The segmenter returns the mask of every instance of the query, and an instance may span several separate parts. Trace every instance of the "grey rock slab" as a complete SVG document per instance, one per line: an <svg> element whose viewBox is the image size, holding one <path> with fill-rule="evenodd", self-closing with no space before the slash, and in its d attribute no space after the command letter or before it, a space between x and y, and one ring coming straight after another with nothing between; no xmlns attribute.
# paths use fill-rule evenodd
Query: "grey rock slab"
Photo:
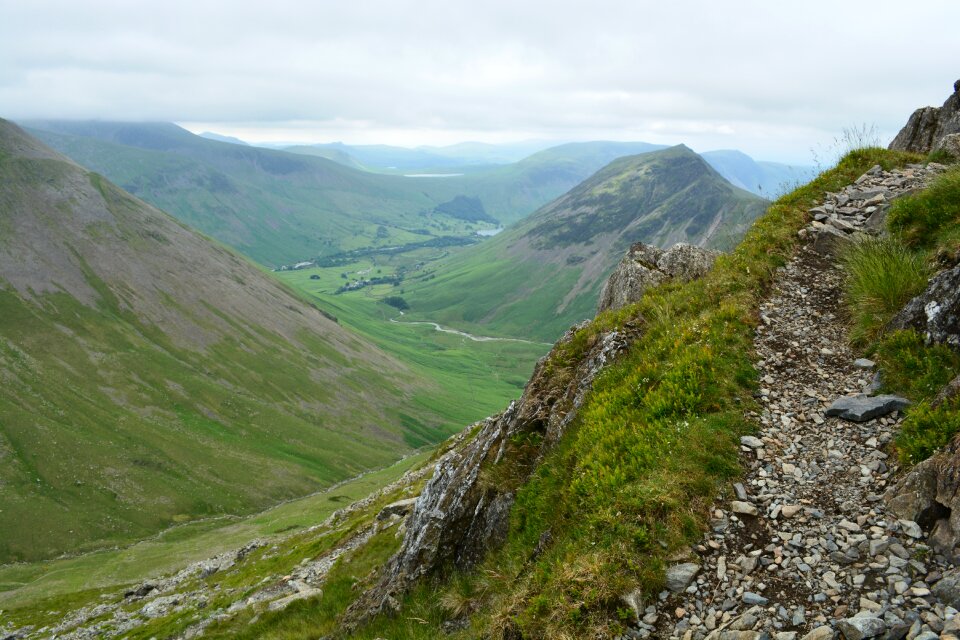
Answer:
<svg viewBox="0 0 960 640"><path fill-rule="evenodd" d="M747 435L740 438L740 441L742 445L755 449L764 447L763 441L758 438L754 436Z"/></svg>
<svg viewBox="0 0 960 640"><path fill-rule="evenodd" d="M868 396L860 394L856 396L848 396L840 398L833 402L825 412L827 416L858 422L864 422L874 418L886 415L894 411L904 409L911 403L904 398L892 395Z"/></svg>
<svg viewBox="0 0 960 640"><path fill-rule="evenodd" d="M691 582L696 575L700 570L700 566L694 563L681 563L683 564L674 565L668 568L666 572L666 579L665 586L671 591L676 593L684 590Z"/></svg>
<svg viewBox="0 0 960 640"><path fill-rule="evenodd" d="M882 619L875 617L862 616L858 617L849 618L837 621L837 626L842 635L845 640L862 640L866 638L872 638L883 634L886 630L886 624Z"/></svg>
<svg viewBox="0 0 960 640"><path fill-rule="evenodd" d="M768 603L768 599L758 594L751 592L745 592L742 597L743 602L748 605L764 605Z"/></svg>
<svg viewBox="0 0 960 640"><path fill-rule="evenodd" d="M812 630L804 636L801 640L832 640L835 635L833 628L827 625L822 625Z"/></svg>
<svg viewBox="0 0 960 640"><path fill-rule="evenodd" d="M731 501L731 510L735 513L743 515L756 516L759 514L758 510L754 505L744 501Z"/></svg>
<svg viewBox="0 0 960 640"><path fill-rule="evenodd" d="M869 370L875 368L875 362L869 359L865 358L857 358L853 363L854 367Z"/></svg>

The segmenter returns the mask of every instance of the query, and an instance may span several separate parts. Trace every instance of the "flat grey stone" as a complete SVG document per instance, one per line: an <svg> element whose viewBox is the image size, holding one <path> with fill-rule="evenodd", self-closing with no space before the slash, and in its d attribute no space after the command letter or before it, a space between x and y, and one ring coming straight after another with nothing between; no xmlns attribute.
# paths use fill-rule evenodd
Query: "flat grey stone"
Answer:
<svg viewBox="0 0 960 640"><path fill-rule="evenodd" d="M700 566L694 563L684 563L669 567L666 572L666 587L673 592L679 592L684 590L688 586L700 569Z"/></svg>
<svg viewBox="0 0 960 640"><path fill-rule="evenodd" d="M734 513L753 516L757 516L759 512L754 505L744 501L731 501L731 508Z"/></svg>
<svg viewBox="0 0 960 640"><path fill-rule="evenodd" d="M754 436L747 435L741 437L740 441L742 445L755 449L764 447L764 443L758 438Z"/></svg>
<svg viewBox="0 0 960 640"><path fill-rule="evenodd" d="M853 365L858 368L863 369L873 369L875 366L875 362L869 359L865 358L859 358L854 361Z"/></svg>
<svg viewBox="0 0 960 640"><path fill-rule="evenodd" d="M871 397L860 394L861 395L843 397L835 400L826 411L826 416L835 416L847 420L858 422L864 422L871 419L888 414L896 410L904 409L910 404L908 400L898 396L888 395L875 396Z"/></svg>
<svg viewBox="0 0 960 640"><path fill-rule="evenodd" d="M866 638L872 638L883 634L886 630L886 623L880 618L864 616L859 616L837 621L837 626L845 640L862 640Z"/></svg>
<svg viewBox="0 0 960 640"><path fill-rule="evenodd" d="M745 592L742 598L744 603L748 605L764 605L768 603L768 599L758 594L751 592Z"/></svg>

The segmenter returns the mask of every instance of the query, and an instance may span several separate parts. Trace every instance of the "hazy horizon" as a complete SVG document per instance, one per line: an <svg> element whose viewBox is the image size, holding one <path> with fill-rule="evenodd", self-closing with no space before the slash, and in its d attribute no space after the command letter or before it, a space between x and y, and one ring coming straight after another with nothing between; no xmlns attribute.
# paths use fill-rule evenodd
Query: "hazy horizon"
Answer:
<svg viewBox="0 0 960 640"><path fill-rule="evenodd" d="M54 118L177 122L194 132L210 131L256 143L268 141L379 143L410 147L472 141L498 143L532 139L557 141L614 140L687 145L698 151L735 148L759 159L807 164L813 149L828 149L845 127L873 125L882 144L888 142L916 107L942 104L958 75L955 25L960 19L960 5L942 0L919 0L906 11L895 1L834 3L819 0L795 7L752 1L718 4L688 0L668 4L603 0L585 6L575 2L488 2L478 5L409 0L306 4L279 0L267 8L252 2L169 2L162 5L110 0L17 2L0 0L4 18L0 31L0 116L16 120ZM905 53L915 50L922 32L922 56Z"/></svg>

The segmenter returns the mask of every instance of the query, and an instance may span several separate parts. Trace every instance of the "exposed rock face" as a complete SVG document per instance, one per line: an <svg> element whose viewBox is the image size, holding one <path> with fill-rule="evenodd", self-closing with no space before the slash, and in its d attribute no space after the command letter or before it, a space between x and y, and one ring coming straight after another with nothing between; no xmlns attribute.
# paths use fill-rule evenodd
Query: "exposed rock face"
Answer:
<svg viewBox="0 0 960 640"><path fill-rule="evenodd" d="M931 279L926 290L920 295L910 301L891 321L891 327L895 329L913 328L925 335L928 343L946 344L954 348L960 349L960 264L940 273Z"/></svg>
<svg viewBox="0 0 960 640"><path fill-rule="evenodd" d="M434 473L414 505L401 548L388 563L378 584L359 599L346 613L344 623L349 626L378 613L397 609L397 598L418 579L445 565L467 567L479 561L487 550L503 541L507 531L508 517L515 498L514 489L528 479L545 453L559 441L578 409L597 374L641 334L635 325L593 336L581 353L569 357L571 344L580 325L567 332L548 355L539 361L520 399L512 403L503 413L476 424L477 434L437 465ZM673 274L684 277L704 270L713 260L712 252L675 247L673 253L640 244L632 246L629 260L665 278ZM628 279L615 284L618 275L614 273L604 290L614 300L625 301L638 290L638 283ZM669 274L656 265L662 261Z"/></svg>
<svg viewBox="0 0 960 640"><path fill-rule="evenodd" d="M947 135L960 133L960 79L954 83L954 92L945 102L942 107L924 107L916 110L910 117L907 123L890 144L889 149L907 151L925 154L941 147L942 141Z"/></svg>
<svg viewBox="0 0 960 640"><path fill-rule="evenodd" d="M960 439L955 438L944 451L918 464L884 495L889 508L901 518L914 521L930 532L929 544L935 551L955 560L960 556Z"/></svg>
<svg viewBox="0 0 960 640"><path fill-rule="evenodd" d="M684 243L678 243L666 251L643 243L635 243L615 269L602 290L597 312L620 308L639 300L647 289L670 279L689 280L703 276L712 266L719 253Z"/></svg>

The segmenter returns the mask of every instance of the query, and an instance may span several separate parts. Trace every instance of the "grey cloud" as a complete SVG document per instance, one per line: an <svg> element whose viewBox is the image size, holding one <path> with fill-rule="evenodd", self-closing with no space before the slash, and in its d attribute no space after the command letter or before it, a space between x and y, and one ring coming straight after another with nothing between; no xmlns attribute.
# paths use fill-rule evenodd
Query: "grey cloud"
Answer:
<svg viewBox="0 0 960 640"><path fill-rule="evenodd" d="M941 103L960 71L955 25L960 21L960 4L922 0L909 5L886 1L780 3L739 0L732 2L597 0L591 2L490 0L474 2L392 0L312 3L277 0L270 3L171 0L167 2L0 0L0 115L13 118L52 117L147 119L199 122L226 133L244 123L260 123L264 129L332 133L369 139L406 130L426 143L451 132L573 139L601 136L729 147L799 159L848 125L874 121L884 132L895 131L917 105Z"/></svg>

